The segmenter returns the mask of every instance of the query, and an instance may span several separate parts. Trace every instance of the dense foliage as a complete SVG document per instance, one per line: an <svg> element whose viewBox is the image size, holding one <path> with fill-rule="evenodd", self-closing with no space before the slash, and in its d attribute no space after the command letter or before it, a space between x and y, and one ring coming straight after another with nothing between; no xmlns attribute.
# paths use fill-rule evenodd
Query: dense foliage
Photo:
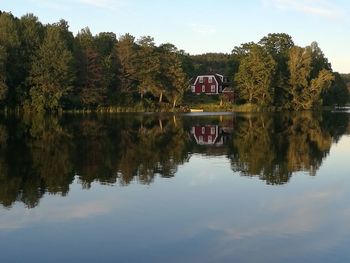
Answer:
<svg viewBox="0 0 350 263"><path fill-rule="evenodd" d="M274 106L287 109L302 110L327 105L344 105L348 101L349 93L343 76L333 72L330 64L317 44L313 43L307 47L297 47L290 36L286 34L270 34L256 43L246 43L234 48L232 54L211 53L200 55L190 55L170 44L156 45L152 37L147 36L137 39L129 34L118 36L110 32L104 32L94 36L88 28L84 28L75 36L69 30L68 22L62 20L57 23L44 25L32 13L16 19L11 13L0 12L0 105L11 109L20 108L37 111L49 111L61 109L75 109L120 106L162 107L175 108L184 98L193 78L198 75L212 72L224 74L230 78L237 97L236 103L248 103L264 106Z"/></svg>
<svg viewBox="0 0 350 263"><path fill-rule="evenodd" d="M349 98L349 94L344 81L338 73L334 73L329 62L315 41L310 46L304 47L296 46L289 35L285 34L270 34L257 43L247 43L233 49L233 55L239 62L237 72L235 76L239 98L244 102L265 105L271 105L286 109L301 110L316 108L320 106L339 104L345 105Z"/></svg>

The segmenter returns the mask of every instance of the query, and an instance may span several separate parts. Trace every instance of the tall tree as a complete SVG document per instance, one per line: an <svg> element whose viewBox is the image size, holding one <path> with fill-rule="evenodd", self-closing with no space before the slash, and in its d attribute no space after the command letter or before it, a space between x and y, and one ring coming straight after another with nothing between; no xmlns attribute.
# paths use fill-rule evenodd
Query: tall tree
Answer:
<svg viewBox="0 0 350 263"><path fill-rule="evenodd" d="M321 70L316 77L312 78L312 60L313 52L311 47L302 48L300 47L293 47L290 51L290 57L288 65L289 66L290 76L289 82L290 86L290 93L292 97L291 104L292 109L297 110L311 109L322 104L322 99L321 95L325 90L329 88L334 78L330 70L324 69Z"/></svg>
<svg viewBox="0 0 350 263"><path fill-rule="evenodd" d="M294 43L291 36L287 34L283 33L275 33L273 34L269 34L261 39L259 42L259 45L263 46L274 59L277 63L277 67L273 78L274 94L274 105L282 107L288 107L289 95L288 88L288 84L289 74L288 67L289 51L294 45Z"/></svg>
<svg viewBox="0 0 350 263"><path fill-rule="evenodd" d="M300 99L304 96L304 97L308 97L312 94L306 93L308 94L303 94L305 90L309 89L309 81L311 69L312 56L310 48L303 48L295 46L290 51L290 56L288 64L290 75L289 83L290 85L290 93L292 97L292 108L297 110L304 109L308 108L308 101L303 101ZM303 100L307 100L306 98ZM311 98L307 99L310 100Z"/></svg>
<svg viewBox="0 0 350 263"><path fill-rule="evenodd" d="M100 56L97 52L89 48L84 51L85 61L85 67L86 73L82 88L81 99L84 105L93 106L103 103L106 96L107 88L103 80L103 70Z"/></svg>
<svg viewBox="0 0 350 263"><path fill-rule="evenodd" d="M182 99L184 92L186 88L186 74L182 67L181 54L179 54L175 46L171 44L164 44L159 47L161 68L160 72L161 84L162 82L161 95L164 89L165 90L165 94L168 100L172 102L173 108L174 109L177 103ZM160 102L162 97L160 96Z"/></svg>
<svg viewBox="0 0 350 263"><path fill-rule="evenodd" d="M88 27L80 31L76 38L77 45L76 58L78 62L78 91L79 97L81 101L84 106L96 106L104 102L106 96L107 88L107 83L103 80L105 80L104 76L108 74L108 72L103 70L102 56L97 50L95 40L90 31Z"/></svg>
<svg viewBox="0 0 350 263"><path fill-rule="evenodd" d="M21 62L19 59L19 55L20 39L18 31L18 23L12 14L4 12L0 16L0 46L3 49L2 54L3 65L3 70L5 70L5 76L3 76L7 89L7 101L10 106L15 106L16 89L20 82L21 76L17 69Z"/></svg>
<svg viewBox="0 0 350 263"><path fill-rule="evenodd" d="M164 90L159 81L158 75L160 71L160 61L153 38L149 36L145 36L140 38L137 42L138 46L137 54L136 73L137 78L138 82L138 92L142 98L146 92L150 92L156 96L159 94L160 98L164 91Z"/></svg>
<svg viewBox="0 0 350 263"><path fill-rule="evenodd" d="M60 26L53 25L48 27L45 37L41 46L34 59L31 72L31 81L32 87L30 91L31 99L33 108L38 111L49 110L56 110L61 106L60 102L63 96L65 96L71 88L74 79L73 68L73 56L71 52L68 48L68 43L66 42Z"/></svg>
<svg viewBox="0 0 350 263"><path fill-rule="evenodd" d="M16 91L16 99L18 104L23 105L23 102L28 98L29 94L29 90L28 88L30 80L29 79L30 70L33 63L33 59L41 44L43 40L44 34L44 29L43 25L39 22L38 18L32 14L28 14L21 17L19 21L20 31L20 59L21 63L17 69L21 73L20 84Z"/></svg>
<svg viewBox="0 0 350 263"><path fill-rule="evenodd" d="M319 47L317 42L312 42L310 46L312 59L312 64L311 62L312 69L310 75L311 78L315 78L319 75L320 71L324 69L329 70L331 71L332 69L331 65L328 60L325 56L323 52L320 47Z"/></svg>
<svg viewBox="0 0 350 263"><path fill-rule="evenodd" d="M125 34L119 38L117 43L115 47L115 51L118 62L118 75L121 92L130 92L135 88L137 80L136 75L136 47L135 38L129 34Z"/></svg>
<svg viewBox="0 0 350 263"><path fill-rule="evenodd" d="M273 90L271 86L276 67L276 63L271 55L264 49L260 46L256 45L251 48L249 52L242 60L240 64L238 72L235 78L238 88L239 97L249 103L252 103L260 105L270 105L273 99Z"/></svg>

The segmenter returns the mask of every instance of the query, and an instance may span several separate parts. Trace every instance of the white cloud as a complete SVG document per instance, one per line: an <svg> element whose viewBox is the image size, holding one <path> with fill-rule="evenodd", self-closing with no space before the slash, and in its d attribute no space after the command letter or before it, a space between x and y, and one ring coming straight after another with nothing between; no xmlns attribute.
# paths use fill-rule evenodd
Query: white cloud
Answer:
<svg viewBox="0 0 350 263"><path fill-rule="evenodd" d="M292 10L304 13L337 20L345 17L345 13L338 7L335 5L334 1L324 0L261 0L265 6L272 7L284 10Z"/></svg>
<svg viewBox="0 0 350 263"><path fill-rule="evenodd" d="M62 1L44 0L30 0L30 1L39 6L44 6L52 9L61 10L66 10L67 8L67 4Z"/></svg>
<svg viewBox="0 0 350 263"><path fill-rule="evenodd" d="M125 4L124 0L70 0L72 1L66 0L29 0L37 4L46 6L53 9L68 9L68 7L72 4L78 4L90 6L97 8L110 10L113 11L119 10Z"/></svg>
<svg viewBox="0 0 350 263"><path fill-rule="evenodd" d="M193 32L201 35L204 36L212 35L212 34L216 33L216 29L213 25L201 24L192 23L191 25L190 23L190 27Z"/></svg>
<svg viewBox="0 0 350 263"><path fill-rule="evenodd" d="M123 2L119 0L77 0L81 3L93 6L98 8L107 9L114 11L119 9L123 4Z"/></svg>

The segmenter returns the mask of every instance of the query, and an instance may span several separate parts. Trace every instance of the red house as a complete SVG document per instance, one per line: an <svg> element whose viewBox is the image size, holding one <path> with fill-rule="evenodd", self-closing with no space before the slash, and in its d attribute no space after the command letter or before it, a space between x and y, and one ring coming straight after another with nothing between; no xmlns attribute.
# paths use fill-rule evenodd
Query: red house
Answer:
<svg viewBox="0 0 350 263"><path fill-rule="evenodd" d="M217 94L221 93L226 86L227 80L223 75L217 74L206 74L208 75L203 75L197 76L192 86L191 87L192 92L197 94L201 94L204 93L210 95Z"/></svg>

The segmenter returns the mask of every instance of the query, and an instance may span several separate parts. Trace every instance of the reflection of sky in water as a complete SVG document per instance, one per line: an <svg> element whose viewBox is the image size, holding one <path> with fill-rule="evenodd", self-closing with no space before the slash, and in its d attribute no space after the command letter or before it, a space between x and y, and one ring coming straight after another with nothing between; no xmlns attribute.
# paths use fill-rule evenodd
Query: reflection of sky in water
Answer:
<svg viewBox="0 0 350 263"><path fill-rule="evenodd" d="M224 157L203 158L200 154L193 155L190 161L179 167L176 177L170 179L158 178L149 186L133 183L127 187L101 185L95 182L89 190L82 190L81 184L73 183L67 197L54 196L47 194L41 201L38 207L26 210L22 204L16 203L10 210L0 209L0 262L76 262L80 261L95 262L234 262L342 262L350 260L350 253L348 249L350 233L350 193L349 189L350 181L349 172L350 137L344 136L338 143L333 145L329 154L314 178L303 172L295 173L288 184L277 186L269 186L256 178L242 177L232 172L229 161Z"/></svg>

